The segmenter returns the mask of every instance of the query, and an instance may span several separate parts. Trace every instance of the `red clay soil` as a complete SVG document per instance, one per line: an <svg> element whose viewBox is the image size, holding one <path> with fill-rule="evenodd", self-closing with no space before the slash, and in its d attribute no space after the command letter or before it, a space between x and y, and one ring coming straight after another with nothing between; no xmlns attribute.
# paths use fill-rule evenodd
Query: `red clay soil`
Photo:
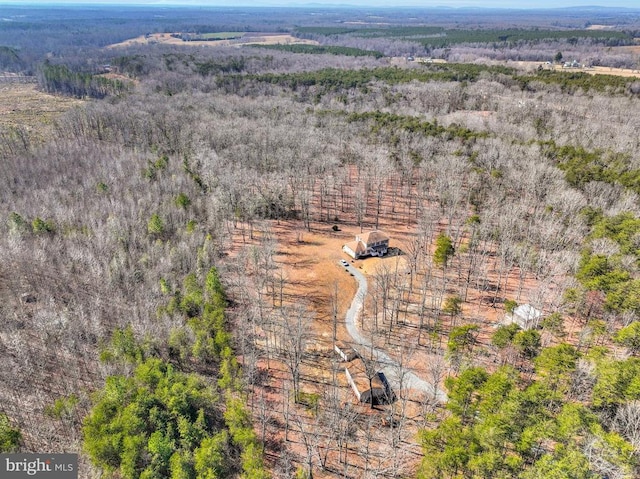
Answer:
<svg viewBox="0 0 640 479"><path fill-rule="evenodd" d="M340 220L336 222L311 222L306 230L300 220L271 221L266 224L277 244L274 260L286 279L284 287L286 302L306 302L315 312L312 337L308 347L309 359L302 367L302 391L323 397L331 387L336 369L335 377L345 404L350 403L360 414L358 436L362 441L367 424L375 424L371 448L379 448L377 458L390 458L397 446L389 446L389 430L381 424L391 408L372 409L368 406L358 404L333 353L331 298L336 290L339 304L337 339L346 341L350 339L344 326L344 317L356 291L356 281L337 263L341 259L352 260L340 250L343 244L353 239L361 230L354 215L339 211ZM448 333L453 326L471 323L480 326L477 349L490 349L490 336L505 315L503 300L518 298L518 303L526 303L540 285L530 276L524 275L519 296L519 270L512 269L500 292L480 291L470 286L460 316L440 315L440 334L435 336L418 330L417 306L421 301L419 287L424 272L417 271L409 307L404 308L396 325L384 324L384 331L377 341L387 349L390 355L409 364L423 380L432 381L433 364L445 364L439 385L452 371L443 359ZM306 408L285 400L291 397L290 375L284 365L270 358L259 363L265 374L265 381L254 389L253 401L268 401L270 419L265 427L268 458L274 469L282 455L282 446L294 453L295 463L304 467L306 450L304 436L294 430L312 426L317 417ZM389 182L386 186L377 226L391 236L390 246L405 251L416 236L416 224L410 213L410 202L415 201L414 193L393 199ZM425 404L422 397L409 391L401 391L408 401L401 401L409 419L404 427L403 460L408 473L415 470L420 459L420 450L416 432L424 425ZM399 291L406 291L409 278L407 256L390 256L385 258L371 258L353 261L363 272L371 277L382 267L399 273ZM348 450L348 477L362 477L363 468L367 468L360 443ZM344 466L334 451L329 453L325 471L314 469L314 477L342 477ZM458 280L456 261L464 261L464 255L458 255L446 272L448 283L444 296L459 294L461 287ZM498 260L489 259L485 274L490 283L498 283ZM249 243L258 243L265 232L255 229L253 240L236 235L235 250ZM290 413L301 419L285 433L284 419L288 404ZM365 305L363 328L372 329L371 306ZM375 226L375 218L370 214L362 228L369 230ZM434 273L433 285L442 284L442 269ZM556 285L563 278L557 278L549 288L549 294L556 294L559 289ZM379 459L377 468L389 467L391 459ZM376 211L375 198L370 198L368 212ZM446 231L446 222L440 221L435 232ZM486 367L492 368L498 365L489 359ZM266 423L257 419L257 429L262 434L263 428L258 423ZM356 183L356 172L351 169L352 181ZM423 247L432 252L433 243ZM253 404L254 418L259 408Z"/></svg>

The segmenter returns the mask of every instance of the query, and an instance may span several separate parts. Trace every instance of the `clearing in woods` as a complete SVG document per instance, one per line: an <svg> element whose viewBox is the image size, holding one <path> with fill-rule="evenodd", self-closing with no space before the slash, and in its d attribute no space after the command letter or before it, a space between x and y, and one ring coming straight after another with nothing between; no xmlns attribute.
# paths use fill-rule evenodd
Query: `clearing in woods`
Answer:
<svg viewBox="0 0 640 479"><path fill-rule="evenodd" d="M341 389L341 398L360 414L356 436L364 439L372 424L376 424L373 442L381 457L390 457L394 450L389 445L388 429L381 426L386 418L400 414L403 424L401 433L406 449L403 457L405 472L414 470L421 455L417 432L424 424L426 408L433 407L432 398L417 390L394 391L400 399L396 404L372 408L358 403L346 380L343 363L338 363L333 348L332 302L337 295L337 341L352 342L345 324L345 315L356 293L357 282L338 262L343 259L363 273L368 279L369 298L365 301L364 313L357 321L357 326L364 335L371 338L376 348L384 351L397 362L411 369L419 377L443 391L445 375L456 373L444 356L450 328L464 324L476 324L480 329L477 349L489 349L491 334L505 315L503 303L505 299L517 298L519 303L527 303L541 285L531 276L512 269L507 279L500 282L496 260L487 261L486 280L494 288L480 290L470 287L460 315L455 316L440 314L436 331L420 330L419 309L422 293L420 284L426 284L424 265L411 276L408 252L414 247L417 236L415 219L400 213L410 211L407 198L397 199L392 206L391 182L386 185L379 228L389 234L392 253L384 257L353 260L342 252L342 245L352 240L360 230L353 215L342 213L339 222L310 222L310 230L304 229L302 222L294 220L268 221L254 227L253 239L237 230L232 255L244 248L260 247L261 237L276 241L274 256L276 283L282 277L284 303L306 303L315 314L307 350L307 358L301 366L301 390L306 394L319 398L321 403L335 380ZM286 398L291 396L291 376L284 364L272 358L258 361L258 368L268 372L262 385L255 385L254 396L270 403L271 424L282 424ZM402 297L398 317L390 322L380 318L377 330L374 326L372 298L380 275L388 275L395 284L388 301ZM466 261L461 254L447 271L432 271L431 284L438 288L445 273L449 281L443 296L457 295L460 287L456 261ZM303 457L305 441L298 428L291 428L286 439L287 445ZM427 259L433 255L435 235L447 229L446 221L440 219L436 225L432 241L419 246ZM442 293L429 289L423 292L427 296L429 322L433 317L432 298ZM272 428L267 444L276 444L283 439L282 428ZM356 453L348 459L352 467L361 467L363 458ZM304 415L307 428L313 429L314 416ZM374 229L373 218L368 216L364 231ZM488 358L481 360L490 369L497 366ZM273 299L266 293L266 301L278 305L275 292ZM557 288L551 285L546 294L557 294ZM339 469L343 465L335 458L332 467ZM376 211L371 203L368 212ZM335 477L328 473L318 477Z"/></svg>
<svg viewBox="0 0 640 479"><path fill-rule="evenodd" d="M608 75L624 77L636 77L640 80L640 69L630 69L599 66L564 67L558 64L548 65L543 62L533 61L511 61L509 60L502 63L507 66L513 66L533 72L540 67L547 70L561 71L567 73L581 72L593 75ZM640 46L633 46L629 47L614 47L621 50L619 52L625 51L629 52L640 53Z"/></svg>
<svg viewBox="0 0 640 479"><path fill-rule="evenodd" d="M56 116L84 102L81 100L48 94L37 90L37 85L32 83L25 84L17 83L0 83L0 126L31 128L36 129L51 123Z"/></svg>

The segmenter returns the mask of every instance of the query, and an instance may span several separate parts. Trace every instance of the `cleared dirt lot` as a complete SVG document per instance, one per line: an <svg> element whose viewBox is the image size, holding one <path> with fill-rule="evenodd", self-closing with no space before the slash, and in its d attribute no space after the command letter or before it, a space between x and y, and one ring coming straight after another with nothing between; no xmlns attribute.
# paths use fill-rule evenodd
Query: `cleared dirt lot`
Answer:
<svg viewBox="0 0 640 479"><path fill-rule="evenodd" d="M0 83L0 126L17 126L29 128L50 123L54 117L75 106L84 103L80 100L47 94L37 90L37 84L4 84Z"/></svg>
<svg viewBox="0 0 640 479"><path fill-rule="evenodd" d="M497 258L491 256L486 265L487 290L470 287L460 315L440 314L437 320L434 312L439 308L438 294L444 297L459 294L458 264L465 271L468 256L459 254L446 271L432 269L428 280L426 270L433 252L435 236L448 228L444 218L435 225L432 239L418 244L425 258L415 275L409 274L408 253L414 248L417 236L415 220L402 214L407 208L405 196L392 202L391 183L385 189L379 227L391 236L390 246L399 254L353 261L341 251L341 246L361 231L352 215L340 213L340 222L311 222L311 231L306 230L300 221L270 221L254 226L254 240L243 242L240 234L236 236L235 248L260 246L261 237L267 236L275 242L274 275L285 277L284 302L308 304L314 313L306 356L301 368L301 391L319 398L321 408L329 407L328 396L336 383L343 410L351 408L358 412L353 444L348 447L348 466L331 450L327 469L317 477L337 477L336 472L347 466L348 472L343 477L365 477L367 451L356 445L368 443L375 449L381 471L393 467L396 459L400 459L407 477L414 474L421 452L417 434L434 405L422 392L409 390L395 391L402 400L372 410L369 405L359 404L346 381L344 367L332 350L332 296L338 291L337 339L349 342L350 338L343 320L356 290L356 280L337 263L343 258L367 276L370 296L365 302L364 313L357 321L357 326L394 360L408 367L429 384L437 382L442 391L444 376L455 373L445 356L447 336L451 328L463 324L475 324L480 328L477 350L489 350L491 335L505 314L503 303L505 298L517 298L520 303L527 303L541 284L525 273L519 286L520 272L514 268L500 283ZM267 430L268 455L275 457L283 442L299 458L295 461L302 465L310 430L322 430L317 416L291 401L291 375L284 364L272 356L259 362L259 367L263 372L264 382L256 387L254 396L268 402L270 413ZM400 298L397 318L384 320L378 303L379 316L375 327L373 298L377 295L376 284L380 274L390 276L394 285L388 302ZM391 416L402 420L402 427L396 430L384 426L384 419ZM427 299L425 328L421 330L419 314L423 294ZM491 355L477 358L490 369L498 366ZM403 444L400 458L392 458L399 450L391 446L399 436ZM296 417L287 433L283 432L286 414ZM449 281L444 291L439 290L444 274ZM332 441L319 432L318 444ZM375 222L369 218L364 230L373 229ZM468 238L463 238L460 250L464 251ZM368 211L376 211L372 202ZM341 231L332 230L335 223ZM426 209L436 205L425 204Z"/></svg>

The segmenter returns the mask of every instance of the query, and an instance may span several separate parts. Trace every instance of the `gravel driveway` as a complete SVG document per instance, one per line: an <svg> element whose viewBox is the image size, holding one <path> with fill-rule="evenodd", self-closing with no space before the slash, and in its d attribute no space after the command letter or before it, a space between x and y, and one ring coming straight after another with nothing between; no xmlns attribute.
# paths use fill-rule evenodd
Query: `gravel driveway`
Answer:
<svg viewBox="0 0 640 479"><path fill-rule="evenodd" d="M360 332L357 326L357 321L362 309L363 301L367 293L367 281L364 275L352 265L343 267L356 278L359 286L356 294L346 315L346 327L357 350L364 355L366 350L366 355L372 354L375 359L380 365L380 370L384 373L393 389L397 392L402 388L422 391L444 403L447 399L445 392L439 389L434 390L434 386L430 383L421 378L410 369L402 366L385 352L372 346L371 341Z"/></svg>

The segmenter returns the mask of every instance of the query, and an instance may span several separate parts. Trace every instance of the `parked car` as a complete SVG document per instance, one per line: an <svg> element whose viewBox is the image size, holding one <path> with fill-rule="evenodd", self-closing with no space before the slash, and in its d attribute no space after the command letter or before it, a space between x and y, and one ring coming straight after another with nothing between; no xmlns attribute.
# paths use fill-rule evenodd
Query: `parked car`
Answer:
<svg viewBox="0 0 640 479"><path fill-rule="evenodd" d="M342 259L340 260L340 264L346 267L350 264L346 261L347 260Z"/></svg>

